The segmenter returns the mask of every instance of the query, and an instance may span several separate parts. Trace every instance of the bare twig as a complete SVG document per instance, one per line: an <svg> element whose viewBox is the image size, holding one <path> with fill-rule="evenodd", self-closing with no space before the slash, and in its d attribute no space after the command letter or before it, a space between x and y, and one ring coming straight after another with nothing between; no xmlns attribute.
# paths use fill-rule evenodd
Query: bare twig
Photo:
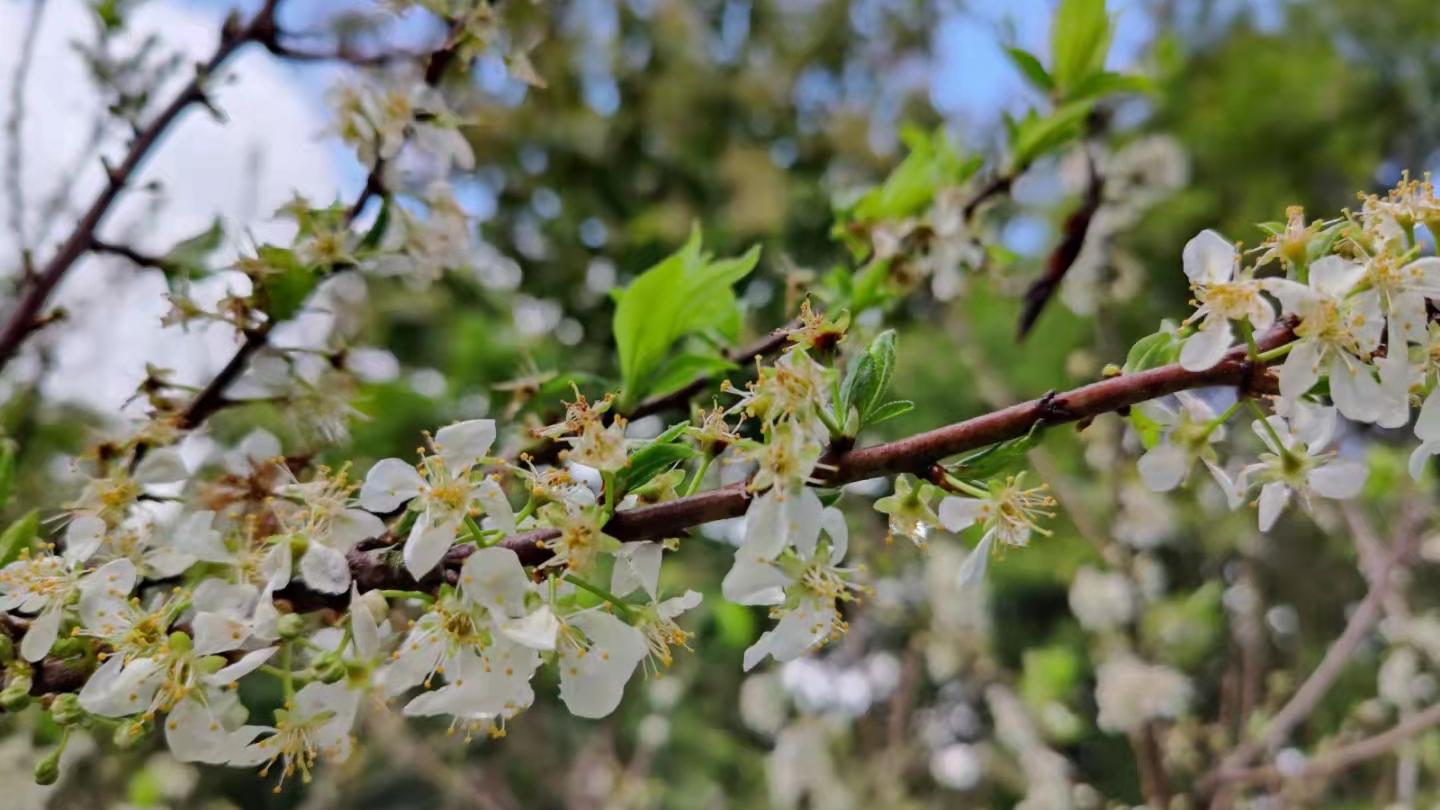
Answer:
<svg viewBox="0 0 1440 810"><path fill-rule="evenodd" d="M79 258L93 248L97 229L131 181L152 149L173 124L193 105L209 105L206 84L232 55L274 26L274 13L280 0L268 0L247 24L238 25L231 19L222 30L219 44L211 56L197 67L194 76L148 125L138 131L120 164L107 167L108 178L104 188L81 217L57 251L36 275L26 278L17 301L0 332L0 370L6 366L31 332L44 322L42 311L55 287L60 283Z"/></svg>
<svg viewBox="0 0 1440 810"><path fill-rule="evenodd" d="M1440 724L1440 704L1435 704L1408 717L1386 731L1353 743L1338 747L1315 757L1296 771L1282 773L1274 764L1237 771L1225 775L1226 781L1236 785L1263 782L1280 782L1318 777L1339 772L1387 754L1415 736Z"/></svg>
<svg viewBox="0 0 1440 810"><path fill-rule="evenodd" d="M1207 791L1233 779L1250 761L1263 752L1273 750L1284 743L1294 729L1309 717L1378 620L1385 601L1391 590L1395 572L1414 549L1415 536L1411 533L1401 537L1377 569L1372 571L1368 593L1352 612L1342 633L1331 645L1320 662L1290 699L1270 720L1256 737L1239 746L1222 760L1221 764L1200 782L1201 791Z"/></svg>
<svg viewBox="0 0 1440 810"><path fill-rule="evenodd" d="M27 238L25 216L24 180L22 173L24 147L23 130L26 100L25 88L33 63L45 7L44 0L33 0L17 63L10 87L10 111L5 128L9 141L5 157L7 194L10 199L9 225L22 258L27 264L30 245Z"/></svg>

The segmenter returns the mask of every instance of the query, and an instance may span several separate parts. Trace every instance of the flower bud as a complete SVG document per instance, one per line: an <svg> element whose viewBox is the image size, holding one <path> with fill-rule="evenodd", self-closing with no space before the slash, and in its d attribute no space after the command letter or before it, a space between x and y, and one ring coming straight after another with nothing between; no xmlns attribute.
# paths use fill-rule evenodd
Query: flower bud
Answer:
<svg viewBox="0 0 1440 810"><path fill-rule="evenodd" d="M343 661L337 655L327 654L315 663L314 668L319 680L327 684L334 684L346 676L347 671Z"/></svg>
<svg viewBox="0 0 1440 810"><path fill-rule="evenodd" d="M281 639L288 640L292 640L300 636L304 630L305 619L300 615L291 613L280 616L277 622L277 631Z"/></svg>
<svg viewBox="0 0 1440 810"><path fill-rule="evenodd" d="M54 784L58 779L60 771L60 760L64 749L63 745L57 747L37 763L34 770L34 779L37 784L46 786Z"/></svg>
<svg viewBox="0 0 1440 810"><path fill-rule="evenodd" d="M0 664L4 664L14 660L15 650L15 646L13 640L7 635L0 634Z"/></svg>
<svg viewBox="0 0 1440 810"><path fill-rule="evenodd" d="M8 679L6 687L0 691L0 708L10 712L18 711L28 706L31 699L30 692L33 683L30 675L14 674Z"/></svg>
<svg viewBox="0 0 1440 810"><path fill-rule="evenodd" d="M389 616L389 607L387 599L380 590L370 590L360 594L360 601L368 610L377 623L384 621Z"/></svg>
<svg viewBox="0 0 1440 810"><path fill-rule="evenodd" d="M88 719L88 714L79 704L77 695L67 693L56 696L49 707L53 719L59 726L68 726L78 724Z"/></svg>
<svg viewBox="0 0 1440 810"><path fill-rule="evenodd" d="M145 721L141 718L135 718L120 723L116 728L113 737L114 746L123 750L132 748L145 738L147 729Z"/></svg>
<svg viewBox="0 0 1440 810"><path fill-rule="evenodd" d="M193 642L189 635L180 631L176 631L169 634L167 641L171 650L180 653L189 652L193 647Z"/></svg>

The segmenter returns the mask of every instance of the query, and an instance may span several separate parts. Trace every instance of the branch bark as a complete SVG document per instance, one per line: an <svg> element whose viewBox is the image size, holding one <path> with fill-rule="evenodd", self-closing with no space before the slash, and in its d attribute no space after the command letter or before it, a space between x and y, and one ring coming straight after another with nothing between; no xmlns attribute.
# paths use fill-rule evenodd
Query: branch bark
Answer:
<svg viewBox="0 0 1440 810"><path fill-rule="evenodd" d="M107 169L108 178L105 187L93 201L51 259L35 274L24 277L19 298L0 331L0 371L12 360L29 334L43 322L42 311L53 291L79 259L94 247L97 230L155 145L184 112L195 104L208 104L206 83L233 55L247 44L258 40L274 28L274 14L280 0L268 0L247 24L237 25L231 20L222 30L219 44L211 56L197 67L195 75L146 127L138 133L120 163Z"/></svg>

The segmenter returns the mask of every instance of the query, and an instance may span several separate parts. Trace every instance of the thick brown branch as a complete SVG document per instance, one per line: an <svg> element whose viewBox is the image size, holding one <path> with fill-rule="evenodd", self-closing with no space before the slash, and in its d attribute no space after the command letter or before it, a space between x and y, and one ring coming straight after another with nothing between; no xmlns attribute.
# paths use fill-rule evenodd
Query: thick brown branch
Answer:
<svg viewBox="0 0 1440 810"><path fill-rule="evenodd" d="M1054 424L1080 421L1180 391L1213 386L1237 386L1249 392L1265 382L1257 378L1258 368L1246 358L1244 348L1235 348L1217 365L1205 371L1188 371L1176 364L1131 374L1124 374L1063 393L1056 393L901 440L845 452L833 458L833 466L816 472L822 484L831 486L906 472L923 473L933 464L952 455L1026 435L1037 423ZM622 541L672 536L698 524L744 515L751 496L743 485L734 485L675 500L617 512L605 530ZM504 542L530 564L545 560L549 552L538 544L559 536L557 531L546 528L513 537ZM1278 327L1259 341L1261 350L1277 347L1294 337L1288 327Z"/></svg>
<svg viewBox="0 0 1440 810"><path fill-rule="evenodd" d="M96 231L158 141L189 107L196 104L208 104L206 85L220 67L243 46L258 39L274 27L274 12L280 0L268 0L258 13L243 27L227 22L216 50L207 60L196 67L195 75L146 127L139 131L120 163L107 169L108 177L105 187L93 201L54 255L37 274L24 278L18 299L0 331L0 370L6 366L31 332L44 322L42 311L55 287L60 283L79 258L94 247Z"/></svg>

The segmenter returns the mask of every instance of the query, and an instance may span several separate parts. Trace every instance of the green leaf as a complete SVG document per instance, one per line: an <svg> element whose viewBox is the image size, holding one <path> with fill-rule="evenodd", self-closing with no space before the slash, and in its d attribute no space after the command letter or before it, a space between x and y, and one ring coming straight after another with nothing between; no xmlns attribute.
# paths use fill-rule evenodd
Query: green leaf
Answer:
<svg viewBox="0 0 1440 810"><path fill-rule="evenodd" d="M259 304L262 310L275 322L289 319L302 307L309 294L319 283L319 278L314 269L301 263L292 250L275 246L266 245L258 249L258 256L266 266L267 271L258 281Z"/></svg>
<svg viewBox="0 0 1440 810"><path fill-rule="evenodd" d="M670 427L651 441L631 454L627 466L616 475L617 488L620 495L643 486L652 479L698 454L697 450L688 445L677 443L689 426L689 421L683 421Z"/></svg>
<svg viewBox="0 0 1440 810"><path fill-rule="evenodd" d="M180 279L191 279L207 275L211 272L209 265L209 259L222 244L224 235L221 220L217 217L205 231L177 243L164 255L160 257L167 283L174 289L176 281Z"/></svg>
<svg viewBox="0 0 1440 810"><path fill-rule="evenodd" d="M894 400L878 407L868 416L868 425L876 425L910 412L915 406L914 402L907 400Z"/></svg>
<svg viewBox="0 0 1440 810"><path fill-rule="evenodd" d="M1029 52L1019 48L1008 48L1006 51L1011 60L1027 80L1038 89L1047 93L1054 89L1054 84L1053 80L1038 58Z"/></svg>
<svg viewBox="0 0 1440 810"><path fill-rule="evenodd" d="M38 509L32 509L9 526L0 536L0 568L14 562L24 550L35 548L40 526Z"/></svg>
<svg viewBox="0 0 1440 810"><path fill-rule="evenodd" d="M715 354L685 353L671 358L654 376L649 392L649 396L663 396L686 386L697 378L714 376L722 372L736 369L737 365L721 355Z"/></svg>
<svg viewBox="0 0 1440 810"><path fill-rule="evenodd" d="M937 192L944 188L961 184L977 172L983 161L978 155L962 156L950 143L942 127L929 134L913 126L902 129L902 138L911 151L882 184L861 196L848 210L849 218L861 222L874 222L908 217L919 213L930 206Z"/></svg>
<svg viewBox="0 0 1440 810"><path fill-rule="evenodd" d="M657 376L673 346L683 337L708 329L725 329L735 324L735 311L738 306L730 287L754 269L759 257L758 244L739 257L714 261L701 251L701 237L697 227L684 247L643 273L618 295L613 327L619 357L622 391L620 406L623 410L656 390Z"/></svg>
<svg viewBox="0 0 1440 810"><path fill-rule="evenodd" d="M840 388L838 399L838 415L849 415L852 408L860 414L857 429L871 423L873 413L883 402L893 377L896 355L896 336L894 330L887 330L876 337L866 351L852 363Z"/></svg>
<svg viewBox="0 0 1440 810"><path fill-rule="evenodd" d="M1024 119L1010 124L1010 142L1014 171L1022 171L1037 159L1062 147L1080 138L1084 132L1085 122L1093 106L1091 101L1083 100L1063 105L1050 114L1042 117L1033 108Z"/></svg>
<svg viewBox="0 0 1440 810"><path fill-rule="evenodd" d="M1146 76L1121 74L1103 71L1084 79L1068 91L1065 98L1070 101L1092 100L1111 95L1145 93L1152 92L1155 88L1154 83Z"/></svg>
<svg viewBox="0 0 1440 810"><path fill-rule="evenodd" d="M1178 358L1183 342L1172 328L1166 327L1137 341L1129 351L1123 368L1126 373L1133 373L1169 364L1175 362Z"/></svg>
<svg viewBox="0 0 1440 810"><path fill-rule="evenodd" d="M372 250L379 247L388 229L391 213L392 200L388 195L383 197L381 207L374 222L363 238L358 249L362 251Z"/></svg>
<svg viewBox="0 0 1440 810"><path fill-rule="evenodd" d="M14 487L16 464L17 447L14 441L9 439L0 440L0 508L4 508L9 502Z"/></svg>
<svg viewBox="0 0 1440 810"><path fill-rule="evenodd" d="M1071 90L1103 69L1112 34L1105 0L1062 0L1052 20L1051 39L1051 75L1062 96L1068 98Z"/></svg>
<svg viewBox="0 0 1440 810"><path fill-rule="evenodd" d="M1040 422L1035 422L1025 436L991 445L945 468L953 475L962 479L976 480L990 478L1005 472L1021 463L1026 453L1040 442L1045 426Z"/></svg>

